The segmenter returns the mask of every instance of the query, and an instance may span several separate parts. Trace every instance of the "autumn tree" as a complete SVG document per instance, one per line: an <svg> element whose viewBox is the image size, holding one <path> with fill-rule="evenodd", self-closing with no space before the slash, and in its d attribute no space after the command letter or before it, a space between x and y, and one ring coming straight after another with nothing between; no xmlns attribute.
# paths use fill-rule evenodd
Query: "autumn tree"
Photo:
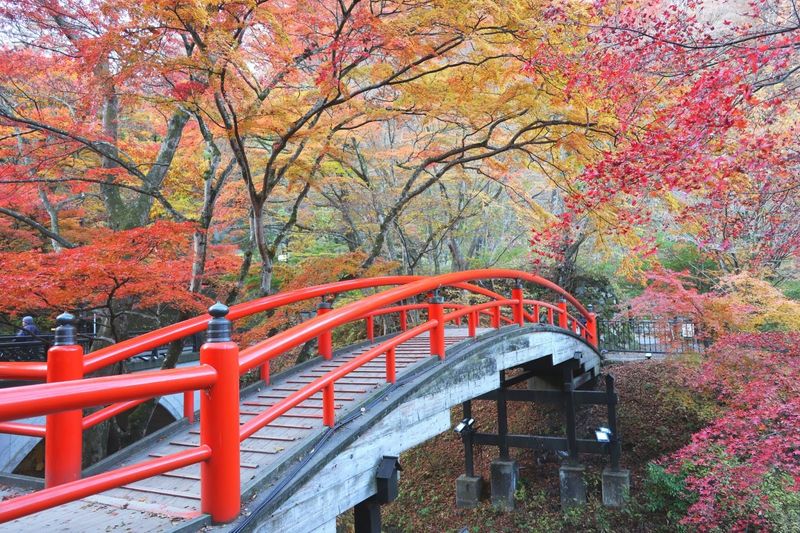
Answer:
<svg viewBox="0 0 800 533"><path fill-rule="evenodd" d="M543 62L531 65L563 74L563 90L602 103L617 122L614 144L604 147L582 171L567 176L563 188L564 211L554 225L534 231L534 246L545 255L559 261L589 232L595 238L634 250L629 267L646 268L648 263L640 260L655 251L656 233L667 229L678 239L691 240L717 260L722 271L734 272L748 269L774 271L785 259L793 257L791 241L796 232L791 221L780 214L796 203L794 132L789 118L796 108L793 93L796 60L793 43L798 38L798 19L791 3L765 3L741 6L739 12L719 5L692 3L685 5L638 2L623 4L598 3L586 13L559 7L552 12L575 34L585 35L584 46L575 47L566 62L563 54L546 54Z"/></svg>

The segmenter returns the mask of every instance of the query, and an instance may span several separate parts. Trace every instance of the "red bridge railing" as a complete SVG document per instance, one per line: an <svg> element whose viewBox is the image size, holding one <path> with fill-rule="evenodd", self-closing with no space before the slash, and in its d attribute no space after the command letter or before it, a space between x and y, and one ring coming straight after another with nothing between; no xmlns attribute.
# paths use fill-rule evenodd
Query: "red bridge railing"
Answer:
<svg viewBox="0 0 800 533"><path fill-rule="evenodd" d="M370 361L385 355L387 384L396 382L395 350L398 345L427 333L432 356L445 359L445 325L466 320L469 337L475 337L481 316L488 316L491 328L507 324L541 323L567 330L597 348L597 318L570 294L544 278L524 272L497 268L453 273L433 277L401 276L344 281L282 293L228 308L217 303L209 313L84 356L70 331L70 316L59 317L56 344L49 350L47 364L13 363L0 364L0 378L47 379L48 383L0 390L0 432L45 437L45 489L0 503L0 523L195 463L201 463L201 511L209 513L215 522L228 522L238 515L240 506L239 443L318 392L322 394L323 425L335 427L335 382ZM201 396L200 447L81 479L81 431L154 397L183 392L187 397L197 390L207 391ZM239 421L239 375L258 367L267 381L271 360L317 337L322 358L332 358L331 334L334 329L359 320L366 320L368 339L374 340L374 316L398 313L401 332L315 380L240 426ZM241 351L231 339L230 320L298 302L354 290L398 285L335 309L325 302L318 307L317 316ZM83 379L84 374L207 328L209 333L196 367ZM486 302L472 305L446 304L438 291L448 285L491 298ZM489 278L508 278L518 280L510 299L471 283ZM524 298L522 282L537 284L562 297L557 304ZM408 311L425 311L428 319L413 327L408 327ZM45 427L13 420L47 414ZM405 304L406 300L433 293L426 304ZM81 409L100 405L108 406L84 418ZM510 308L509 316L502 314L502 308ZM569 303L578 314L569 313Z"/></svg>

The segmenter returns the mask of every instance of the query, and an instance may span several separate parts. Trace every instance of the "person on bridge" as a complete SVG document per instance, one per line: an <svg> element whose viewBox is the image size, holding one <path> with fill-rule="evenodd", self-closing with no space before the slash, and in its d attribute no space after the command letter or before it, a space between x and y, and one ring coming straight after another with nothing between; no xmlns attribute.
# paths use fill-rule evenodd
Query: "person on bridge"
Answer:
<svg viewBox="0 0 800 533"><path fill-rule="evenodd" d="M25 316L22 320L22 328L17 332L16 337L19 338L30 336L35 337L40 335L41 333L37 326L36 326L34 322L33 317L29 316Z"/></svg>

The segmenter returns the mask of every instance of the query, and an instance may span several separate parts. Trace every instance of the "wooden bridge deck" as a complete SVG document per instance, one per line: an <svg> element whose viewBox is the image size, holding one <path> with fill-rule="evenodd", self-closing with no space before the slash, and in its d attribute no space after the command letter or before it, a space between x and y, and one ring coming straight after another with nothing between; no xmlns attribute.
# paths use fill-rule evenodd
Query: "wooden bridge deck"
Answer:
<svg viewBox="0 0 800 533"><path fill-rule="evenodd" d="M150 531L154 532L169 531L189 524L190 520L200 516L200 464L197 464L147 479L1 525L0 531ZM243 492L268 471L276 471L282 462L322 433L322 399L320 393L305 401L241 443L241 479ZM243 395L240 406L240 424L245 422L311 381L371 348L375 344L367 344L338 354L330 361L321 360L256 391ZM385 385L385 356L381 356L335 383L337 418L359 407L376 389ZM199 421L163 440L147 450L134 454L114 467L124 466L199 446ZM430 357L428 337L419 336L398 346L396 352L397 378L412 365ZM446 328L446 342L448 347L468 338L466 328ZM480 328L478 333L489 330Z"/></svg>

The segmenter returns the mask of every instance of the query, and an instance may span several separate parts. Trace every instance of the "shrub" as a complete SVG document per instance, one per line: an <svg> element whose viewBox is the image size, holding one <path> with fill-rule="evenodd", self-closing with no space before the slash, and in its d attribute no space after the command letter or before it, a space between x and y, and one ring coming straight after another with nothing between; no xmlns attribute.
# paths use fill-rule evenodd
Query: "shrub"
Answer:
<svg viewBox="0 0 800 533"><path fill-rule="evenodd" d="M709 350L708 358L700 368L694 387L705 392L712 391L727 408L724 415L705 428L694 434L690 443L668 457L649 471L648 476L654 491L652 505L675 517L684 514L679 524L693 531L708 532L756 529L778 531L796 530L797 518L800 514L800 378L800 333L752 333L725 336ZM691 495L687 498L680 496L682 487Z"/></svg>

